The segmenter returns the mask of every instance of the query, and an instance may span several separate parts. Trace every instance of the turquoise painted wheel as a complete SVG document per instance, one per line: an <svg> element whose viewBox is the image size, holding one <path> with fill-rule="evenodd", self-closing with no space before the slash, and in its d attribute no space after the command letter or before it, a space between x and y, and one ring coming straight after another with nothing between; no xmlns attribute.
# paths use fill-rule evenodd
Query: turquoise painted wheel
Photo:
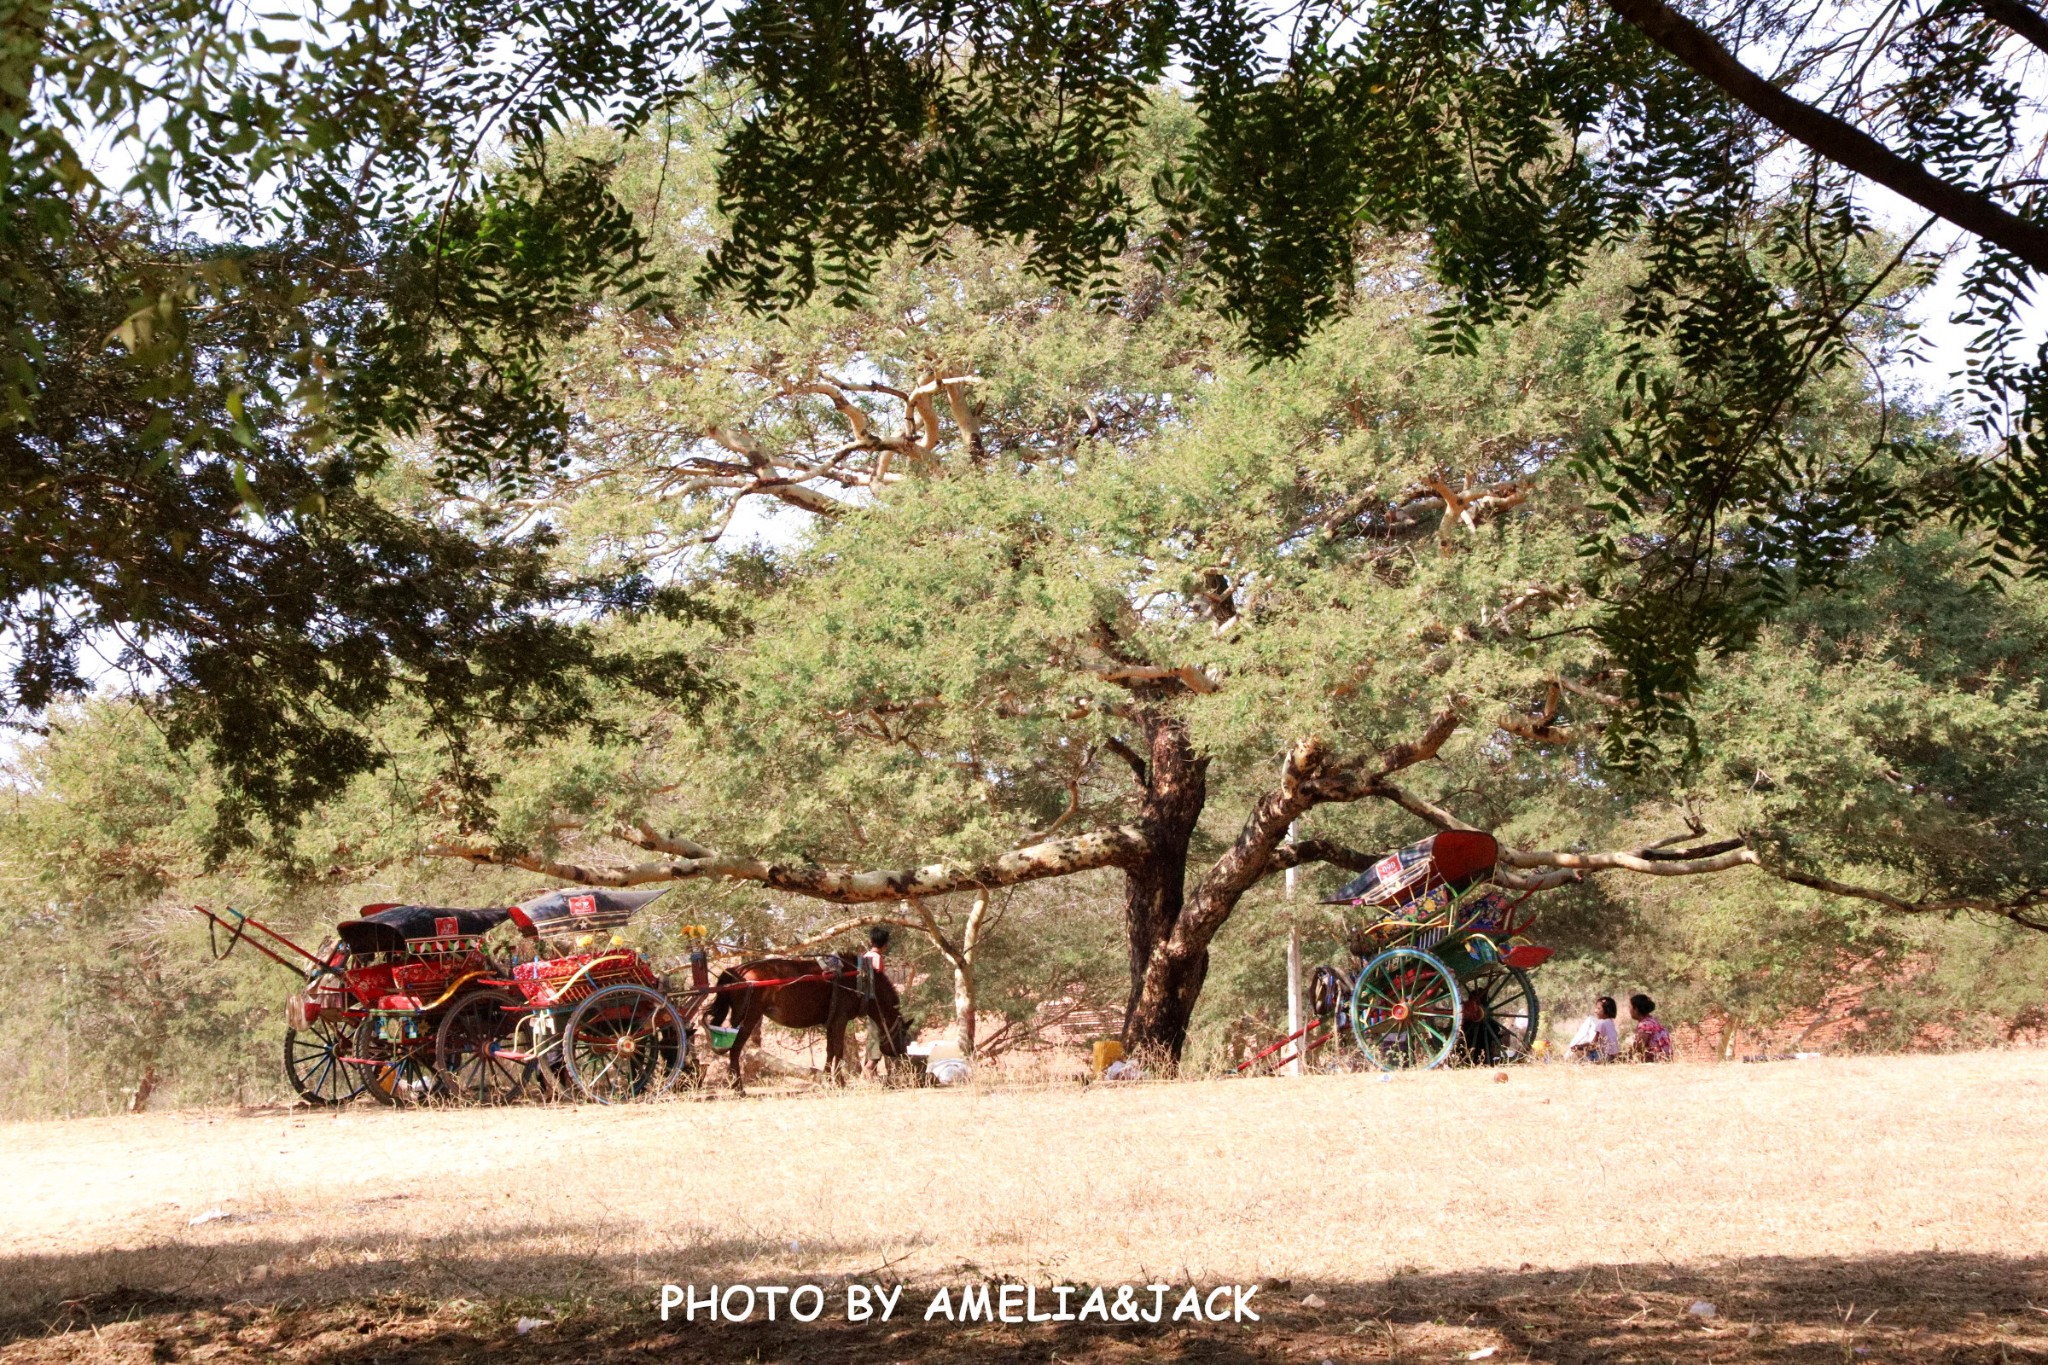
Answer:
<svg viewBox="0 0 2048 1365"><path fill-rule="evenodd" d="M1455 977L1443 962L1423 950L1400 946L1378 955L1360 971L1352 996L1351 1023L1353 1035L1365 1057L1383 1071L1433 1068L1446 1062L1459 1042L1462 994Z"/></svg>

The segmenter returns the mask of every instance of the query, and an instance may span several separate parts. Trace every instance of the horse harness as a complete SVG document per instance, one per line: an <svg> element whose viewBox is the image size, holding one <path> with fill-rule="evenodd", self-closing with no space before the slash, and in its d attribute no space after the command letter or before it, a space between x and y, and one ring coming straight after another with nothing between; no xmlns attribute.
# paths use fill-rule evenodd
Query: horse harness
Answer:
<svg viewBox="0 0 2048 1365"><path fill-rule="evenodd" d="M876 966L873 953L860 953L850 964L844 954L833 953L825 955L819 960L823 975L829 980L831 992L827 1023L828 1028L858 1018L874 1018L879 1023L875 980ZM846 994L856 995L859 1005L851 1014L842 1014L843 1004L842 997ZM850 975L856 978L856 984L849 986L845 980Z"/></svg>

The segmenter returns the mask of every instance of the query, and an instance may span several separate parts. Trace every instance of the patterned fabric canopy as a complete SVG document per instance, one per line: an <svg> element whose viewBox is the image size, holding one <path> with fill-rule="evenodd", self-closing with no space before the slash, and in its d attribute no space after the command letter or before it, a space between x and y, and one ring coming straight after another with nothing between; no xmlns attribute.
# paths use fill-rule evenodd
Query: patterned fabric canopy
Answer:
<svg viewBox="0 0 2048 1365"><path fill-rule="evenodd" d="M481 935L506 921L511 912L506 909L465 909L402 905L376 908L359 919L339 924L336 933L353 954L405 951L408 944L422 939Z"/></svg>
<svg viewBox="0 0 2048 1365"><path fill-rule="evenodd" d="M548 937L624 927L638 911L673 888L662 887L651 890L631 890L600 888L569 888L550 891L517 904L509 911L515 923L527 934Z"/></svg>

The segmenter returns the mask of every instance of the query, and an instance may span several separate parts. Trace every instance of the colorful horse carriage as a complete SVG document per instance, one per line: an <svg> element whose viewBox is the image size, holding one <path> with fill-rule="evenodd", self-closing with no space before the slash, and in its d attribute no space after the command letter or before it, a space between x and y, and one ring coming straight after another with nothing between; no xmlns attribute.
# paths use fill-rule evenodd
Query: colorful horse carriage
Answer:
<svg viewBox="0 0 2048 1365"><path fill-rule="evenodd" d="M543 1094L614 1103L661 1098L698 1067L692 1047L695 1017L711 994L706 955L700 948L691 954L692 980L684 991L673 992L644 955L619 943L614 932L668 888L651 891L572 890L550 892L510 908L509 915L535 950L509 961L509 973L480 980L480 988L450 1009L436 1031L435 1071L452 1093L472 1102L503 1104L540 1089Z"/></svg>
<svg viewBox="0 0 2048 1365"><path fill-rule="evenodd" d="M1357 967L1318 966L1306 986L1306 1025L1241 1066L1306 1056L1348 1034L1367 1062L1383 1071L1436 1067L1455 1060L1488 1065L1524 1060L1534 1052L1540 1018L1539 1000L1528 974L1554 952L1526 940L1534 915L1520 910L1527 898L1490 883L1500 852L1493 836L1475 831L1448 831L1388 854L1324 902L1362 911L1346 940Z"/></svg>
<svg viewBox="0 0 2048 1365"><path fill-rule="evenodd" d="M690 987L679 1005L643 954L619 944L613 932L662 892L579 889L550 892L509 908L477 910L378 904L336 927L336 941L312 953L261 921L230 909L221 914L196 906L209 921L216 959L246 941L271 960L303 974L305 983L288 1003L284 1050L286 1074L298 1096L315 1105L338 1105L364 1093L395 1106L443 1099L498 1103L528 1094L573 1095L607 1103L665 1095L692 1066L691 1021L709 993L705 953L692 953ZM510 920L533 951L488 949L486 935Z"/></svg>

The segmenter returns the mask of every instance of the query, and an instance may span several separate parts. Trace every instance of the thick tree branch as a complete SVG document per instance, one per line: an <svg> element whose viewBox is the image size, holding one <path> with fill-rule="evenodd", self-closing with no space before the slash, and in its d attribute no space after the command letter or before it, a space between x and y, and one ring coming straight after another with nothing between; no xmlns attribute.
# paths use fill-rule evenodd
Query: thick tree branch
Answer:
<svg viewBox="0 0 2048 1365"><path fill-rule="evenodd" d="M1466 700L1456 696L1432 720L1420 738L1391 745L1376 756L1336 762L1313 738L1296 744L1283 761L1279 787L1259 796L1234 842L1197 883L1165 942L1156 946L1148 958L1137 999L1163 999L1173 980L1185 980L1189 962L1197 962L1247 890L1269 871L1273 856L1296 818L1321 803L1351 801L1374 791L1387 775L1433 758L1458 727Z"/></svg>
<svg viewBox="0 0 2048 1365"><path fill-rule="evenodd" d="M1046 841L1071 822L1079 812L1081 805L1080 783L1094 759L1094 751L1091 745L1083 754L1078 770L1066 779L1067 802L1060 815L1045 829L1026 835L1018 841L1018 848Z"/></svg>
<svg viewBox="0 0 2048 1365"><path fill-rule="evenodd" d="M1638 855L1647 860L1676 862L1691 861L1713 857L1745 846L1745 840L1737 837L1698 846L1690 849L1672 850L1662 844L1639 850Z"/></svg>
<svg viewBox="0 0 2048 1365"><path fill-rule="evenodd" d="M1546 685L1545 700L1541 711L1535 716L1511 712L1496 721L1500 729L1533 743L1569 745L1581 739L1581 727L1560 726L1556 723L1562 702L1563 688L1558 680L1552 680Z"/></svg>
<svg viewBox="0 0 2048 1365"><path fill-rule="evenodd" d="M2048 18L2020 0L1976 0L1977 6L1982 12L2022 37L2044 53L2048 53Z"/></svg>
<svg viewBox="0 0 2048 1365"><path fill-rule="evenodd" d="M950 964L960 967L966 960L959 945L948 935L921 898L905 899L902 906L917 917L918 928L930 938Z"/></svg>
<svg viewBox="0 0 2048 1365"><path fill-rule="evenodd" d="M1468 699L1455 696L1432 720L1419 739L1397 743L1379 752L1376 766L1370 756L1342 763L1322 762L1312 777L1312 803L1353 801L1369 795L1385 795L1393 789L1385 787L1386 777L1434 757L1460 726ZM1453 822L1445 827L1464 827Z"/></svg>
<svg viewBox="0 0 2048 1365"><path fill-rule="evenodd" d="M1540 891L1583 881L1586 875L1584 871L1557 869L1537 870L1520 870L1497 866L1493 879L1500 886L1517 891Z"/></svg>
<svg viewBox="0 0 2048 1365"><path fill-rule="evenodd" d="M1149 786L1149 767L1144 757L1120 737L1112 735L1105 740L1106 747L1123 759L1131 767L1140 788Z"/></svg>
<svg viewBox="0 0 2048 1365"><path fill-rule="evenodd" d="M1273 850L1266 870L1268 874L1320 862L1355 872L1365 871L1382 855L1369 853L1321 839L1307 839L1282 844Z"/></svg>
<svg viewBox="0 0 2048 1365"><path fill-rule="evenodd" d="M1234 910L1245 891L1265 875L1270 857L1296 818L1321 801L1317 785L1329 762L1320 744L1312 739L1299 742L1283 760L1279 787L1259 796L1234 842L1199 880L1165 942L1156 946L1147 962L1139 999L1159 999L1168 991L1170 981L1207 948L1209 942Z"/></svg>
<svg viewBox="0 0 2048 1365"><path fill-rule="evenodd" d="M643 829L618 832L625 840L679 857L607 869L481 846L439 845L426 850L428 856L459 858L475 863L517 867L562 880L600 886L628 886L706 878L754 882L774 890L845 905L908 900L978 888L1012 885L1106 867L1127 865L1143 857L1147 847L1143 833L1133 827L1119 827L1037 844L971 867L947 862L900 870L851 870L803 864L778 864L747 856L721 854L688 840L654 835Z"/></svg>
<svg viewBox="0 0 2048 1365"><path fill-rule="evenodd" d="M1782 880L1834 895L1872 901L1902 914L1943 914L1965 911L1983 913L2007 919L2032 930L2048 932L2048 914L2034 915L2027 912L2037 910L2048 911L2048 888L2032 888L2009 900L2002 901L1991 897L1959 897L1923 900L1910 900L1879 890L1841 882L1787 868L1764 865L1764 871Z"/></svg>
<svg viewBox="0 0 2048 1365"><path fill-rule="evenodd" d="M1493 880L1516 890L1542 890L1583 879L1589 873L1616 870L1659 876L1709 875L1751 865L1778 879L1834 895L1873 901L1901 914L1944 914L1966 911L2004 918L2029 929L2048 933L2048 888L2033 888L2008 899L1974 896L1912 900L1879 890L1765 863L1738 837L1673 851L1660 845L1628 852L1582 853L1504 850ZM1306 840L1277 847L1269 860L1268 872L1323 861L1356 872L1371 866L1378 856L1321 840Z"/></svg>
<svg viewBox="0 0 2048 1365"><path fill-rule="evenodd" d="M1361 794L1391 801L1440 829L1467 831L1476 831L1477 827L1465 822L1444 808L1382 778L1375 778Z"/></svg>
<svg viewBox="0 0 2048 1365"><path fill-rule="evenodd" d="M1453 697L1443 710L1439 711L1418 740L1401 742L1382 751L1380 764L1370 780L1377 781L1422 762L1433 759L1459 726L1469 702L1463 697Z"/></svg>
<svg viewBox="0 0 2048 1365"><path fill-rule="evenodd" d="M1719 872L1746 865L1758 865L1759 859L1751 849L1739 847L1707 856L1683 858L1645 856L1639 852L1574 853L1570 852L1502 850L1501 864L1516 869L1552 868L1579 871L1623 870L1657 876L1689 876Z"/></svg>
<svg viewBox="0 0 2048 1365"><path fill-rule="evenodd" d="M1096 676L1105 681L1127 684L1143 684L1165 682L1179 682L1189 690L1198 694L1212 694L1219 690L1219 684L1198 666L1169 667L1153 665L1121 665L1108 669L1096 670Z"/></svg>
<svg viewBox="0 0 2048 1365"><path fill-rule="evenodd" d="M1182 927L1201 932L1205 915L1216 915L1216 924L1207 928L1212 934L1248 887L1266 872L1267 862L1296 818L1317 804L1316 779L1327 759L1319 743L1309 740L1296 745L1283 762L1279 788L1260 795L1234 843L1203 876L1182 919Z"/></svg>
<svg viewBox="0 0 2048 1365"><path fill-rule="evenodd" d="M2048 275L2048 227L2022 219L1984 194L1941 179L1844 120L1796 98L1743 65L1718 40L1662 0L1609 0L1610 8L1672 57L1774 126L1835 164L1888 188L1935 215L2012 254L2038 272Z"/></svg>

